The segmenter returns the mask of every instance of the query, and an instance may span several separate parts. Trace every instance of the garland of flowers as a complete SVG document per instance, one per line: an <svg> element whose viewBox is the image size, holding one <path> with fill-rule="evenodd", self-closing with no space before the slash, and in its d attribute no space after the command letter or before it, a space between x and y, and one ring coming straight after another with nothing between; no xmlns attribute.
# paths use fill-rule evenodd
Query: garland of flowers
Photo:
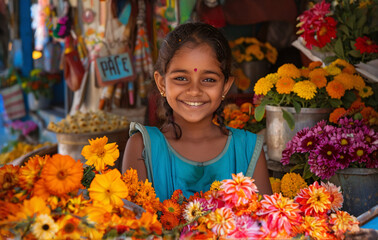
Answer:
<svg viewBox="0 0 378 240"><path fill-rule="evenodd" d="M204 238L219 239L223 238L242 239L250 238L257 239L279 239L300 236L309 236L314 239L335 238L343 238L347 232L359 230L357 219L346 212L340 210L340 202L335 202L336 196L341 194L340 189L328 184L320 185L316 182L310 186L300 189L294 198L286 197L279 193L261 196L252 178L246 177L241 173L233 174L232 178L214 182L209 191L197 193L186 199L180 190L176 190L169 199L160 202L149 182L139 181L136 170L130 169L122 175L117 169L108 169L120 155L116 143L108 143L107 137L90 140L88 145L83 148L82 154L87 160L87 167L83 168L83 164L67 155L39 156L32 157L22 166L6 165L0 168L0 234L1 238L64 239L111 239L118 237L146 238L155 236L185 239L190 238ZM145 208L139 213L133 208L125 207L126 199Z"/></svg>

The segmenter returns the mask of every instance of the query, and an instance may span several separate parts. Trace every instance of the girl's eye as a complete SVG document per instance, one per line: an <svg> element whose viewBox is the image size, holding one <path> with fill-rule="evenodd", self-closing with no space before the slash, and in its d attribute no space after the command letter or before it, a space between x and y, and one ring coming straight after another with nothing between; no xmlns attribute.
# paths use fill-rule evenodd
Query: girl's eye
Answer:
<svg viewBox="0 0 378 240"><path fill-rule="evenodd" d="M176 77L173 79L180 81L184 81L187 79L184 77Z"/></svg>
<svg viewBox="0 0 378 240"><path fill-rule="evenodd" d="M216 80L211 78L207 78L202 81L206 82L216 82Z"/></svg>

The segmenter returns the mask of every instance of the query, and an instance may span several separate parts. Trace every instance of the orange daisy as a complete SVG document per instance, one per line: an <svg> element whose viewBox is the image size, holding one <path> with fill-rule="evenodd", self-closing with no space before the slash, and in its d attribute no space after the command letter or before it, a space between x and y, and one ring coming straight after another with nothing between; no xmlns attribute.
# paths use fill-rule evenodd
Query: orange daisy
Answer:
<svg viewBox="0 0 378 240"><path fill-rule="evenodd" d="M276 84L276 88L278 93L281 94L290 94L290 93L293 89L295 82L292 78L286 77L281 77Z"/></svg>
<svg viewBox="0 0 378 240"><path fill-rule="evenodd" d="M359 75L353 75L354 79L354 88L359 91L363 89L366 85L364 79Z"/></svg>
<svg viewBox="0 0 378 240"><path fill-rule="evenodd" d="M313 69L321 67L323 63L320 61L313 61L315 62L311 62L308 67L308 68L312 70Z"/></svg>
<svg viewBox="0 0 378 240"><path fill-rule="evenodd" d="M167 213L172 214L177 217L180 216L181 212L181 208L180 208L179 204L170 199L168 199L163 201L163 205L162 210L164 214Z"/></svg>
<svg viewBox="0 0 378 240"><path fill-rule="evenodd" d="M277 72L280 77L287 77L295 79L296 78L300 78L301 74L300 70L293 64L289 63L285 64L284 64L278 68Z"/></svg>
<svg viewBox="0 0 378 240"><path fill-rule="evenodd" d="M164 213L161 217L160 221L161 221L163 227L167 230L171 230L175 227L179 225L179 219L173 214L168 213Z"/></svg>
<svg viewBox="0 0 378 240"><path fill-rule="evenodd" d="M331 113L329 117L329 121L333 123L338 123L339 118L345 115L348 112L343 108L338 108L334 109L332 113Z"/></svg>
<svg viewBox="0 0 378 240"><path fill-rule="evenodd" d="M45 184L45 180L44 179L40 179L34 184L33 191L33 196L37 196L42 198L46 200L48 199L51 194L50 193L49 189L47 187L48 184Z"/></svg>
<svg viewBox="0 0 378 240"><path fill-rule="evenodd" d="M36 156L29 158L29 159L25 164L25 165L21 167L19 175L20 181L20 186L25 189L32 189L39 176L41 170L46 161L46 159L50 158L50 156L46 154L43 158L37 155Z"/></svg>
<svg viewBox="0 0 378 240"><path fill-rule="evenodd" d="M42 170L41 178L47 183L46 186L49 191L59 196L73 191L78 189L82 186L81 181L83 174L83 165L80 161L76 161L68 155L54 154L51 159L50 157L46 162Z"/></svg>
<svg viewBox="0 0 378 240"><path fill-rule="evenodd" d="M330 194L325 187L319 185L318 182L315 182L307 188L303 189L301 189L297 196L296 198L295 196L295 201L297 202L301 205L300 209L307 215L315 216L319 216L327 213L327 211L331 209L331 202L330 198L331 198Z"/></svg>
<svg viewBox="0 0 378 240"><path fill-rule="evenodd" d="M9 190L13 188L17 185L19 181L19 176L18 178L20 166L14 166L10 164L8 165L4 165L4 166L0 168L0 186L2 190Z"/></svg>
<svg viewBox="0 0 378 240"><path fill-rule="evenodd" d="M326 87L326 90L330 97L336 99L341 99L341 97L343 97L345 93L345 89L343 84L337 81L333 80L334 81L329 82Z"/></svg>
<svg viewBox="0 0 378 240"><path fill-rule="evenodd" d="M309 76L309 74L311 70L308 68L301 68L300 70L302 78L303 77L308 78Z"/></svg>
<svg viewBox="0 0 378 240"><path fill-rule="evenodd" d="M334 80L339 82L343 84L344 88L347 90L353 89L355 85L354 84L354 76L352 74L344 73L340 73L334 77Z"/></svg>
<svg viewBox="0 0 378 240"><path fill-rule="evenodd" d="M65 216L61 218L58 220L59 230L57 233L56 237L59 239L80 239L83 234L83 226L81 226L80 222L81 222L79 218L74 217L70 215L65 215Z"/></svg>

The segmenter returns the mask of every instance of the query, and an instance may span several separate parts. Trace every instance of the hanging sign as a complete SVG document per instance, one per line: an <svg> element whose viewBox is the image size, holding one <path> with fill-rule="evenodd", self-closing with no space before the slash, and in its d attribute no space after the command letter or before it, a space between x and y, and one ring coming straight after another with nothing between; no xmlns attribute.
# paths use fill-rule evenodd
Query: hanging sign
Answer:
<svg viewBox="0 0 378 240"><path fill-rule="evenodd" d="M136 76L129 52L125 52L125 53L114 55L104 57L96 58L96 73L98 85L102 87L108 85L112 85L119 82L132 81L136 78Z"/></svg>

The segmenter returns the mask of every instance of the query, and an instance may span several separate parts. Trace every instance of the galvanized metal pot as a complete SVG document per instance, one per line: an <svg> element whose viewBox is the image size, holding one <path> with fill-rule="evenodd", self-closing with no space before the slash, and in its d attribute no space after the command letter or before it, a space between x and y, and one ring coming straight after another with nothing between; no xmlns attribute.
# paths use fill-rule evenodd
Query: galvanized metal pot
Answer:
<svg viewBox="0 0 378 240"><path fill-rule="evenodd" d="M266 129L267 153L270 160L280 161L282 157L282 152L285 148L288 141L289 141L294 137L297 132L306 127L311 128L318 122L324 119L328 119L330 113L333 109L315 108L302 108L298 115L293 107L284 107L272 106L268 105L265 107L266 113ZM286 121L283 117L282 108L289 112L293 114L295 121L295 126L294 131L290 129Z"/></svg>
<svg viewBox="0 0 378 240"><path fill-rule="evenodd" d="M358 216L372 208L378 204L378 169L362 168L348 168L346 169L338 170L335 175L338 182L341 188L343 195L344 201L342 209L343 210L357 217Z"/></svg>

